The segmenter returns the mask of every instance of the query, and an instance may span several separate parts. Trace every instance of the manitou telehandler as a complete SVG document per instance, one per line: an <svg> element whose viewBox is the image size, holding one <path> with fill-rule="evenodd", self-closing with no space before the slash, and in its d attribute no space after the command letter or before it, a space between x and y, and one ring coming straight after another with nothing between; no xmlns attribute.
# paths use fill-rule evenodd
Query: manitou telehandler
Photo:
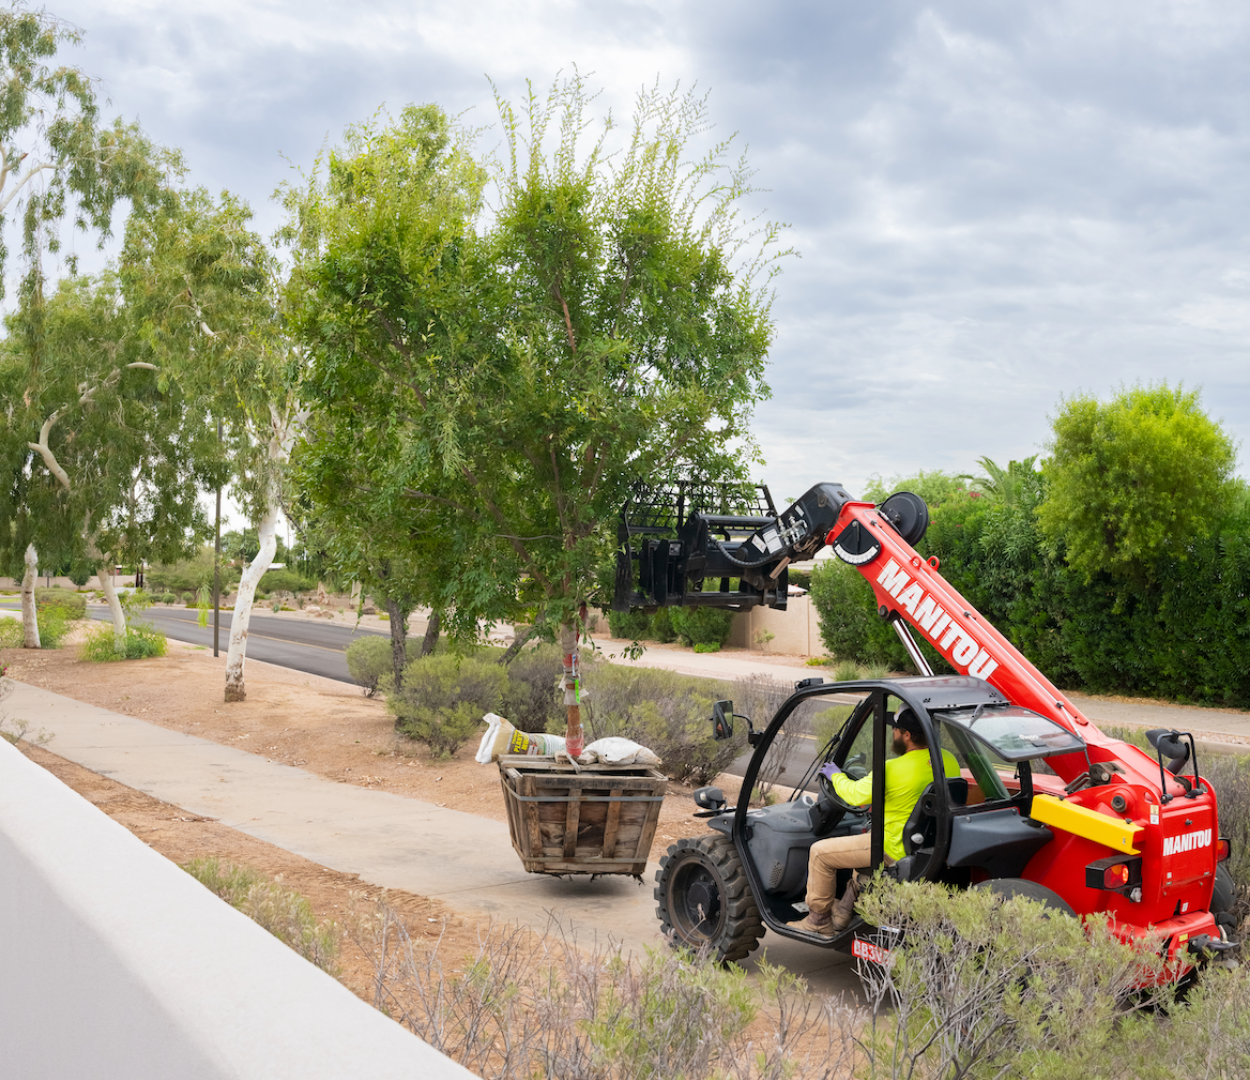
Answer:
<svg viewBox="0 0 1250 1080"><path fill-rule="evenodd" d="M873 870L885 863L882 805L889 722L896 709L909 706L923 726L935 776L944 777L943 751L955 755L961 775L928 786L903 829L904 856L885 871L903 881L929 880L1030 896L1067 914L1105 916L1124 938L1155 935L1177 979L1231 947L1233 881L1225 865L1230 845L1218 835L1217 796L1199 774L1192 733L1161 730L1147 733L1158 757L1104 734L939 575L937 558L923 559L914 549L928 527L928 507L915 494L900 491L878 506L855 500L839 484L819 484L779 515L765 486L753 492L683 483L668 489L637 488L621 515L614 609L675 606L786 607L789 564L810 559L825 545L864 576L920 674L916 677L836 683L804 678L762 731L720 701L711 720L716 738L730 738L734 719L745 719L753 753L734 807L717 788L702 788L693 795L712 832L670 846L656 878L657 916L676 941L707 949L718 961L739 960L755 948L764 930L874 960L883 946L879 932L858 918L831 938L787 926L803 916L809 847L820 838L870 831ZM790 717L816 697L851 706L842 728L817 751L788 801L766 806L753 797L762 765ZM856 780L872 773L872 806L844 805L818 770L831 760ZM957 674L935 675L908 628L920 634Z"/></svg>

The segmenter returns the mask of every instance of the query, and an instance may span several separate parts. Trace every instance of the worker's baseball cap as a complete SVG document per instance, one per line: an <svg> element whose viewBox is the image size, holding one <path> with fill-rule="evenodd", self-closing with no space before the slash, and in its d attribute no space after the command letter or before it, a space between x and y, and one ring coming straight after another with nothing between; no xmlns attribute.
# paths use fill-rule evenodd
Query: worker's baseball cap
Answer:
<svg viewBox="0 0 1250 1080"><path fill-rule="evenodd" d="M913 735L922 735L922 728L916 715L910 707L904 706L889 717L888 722L894 727L905 731Z"/></svg>

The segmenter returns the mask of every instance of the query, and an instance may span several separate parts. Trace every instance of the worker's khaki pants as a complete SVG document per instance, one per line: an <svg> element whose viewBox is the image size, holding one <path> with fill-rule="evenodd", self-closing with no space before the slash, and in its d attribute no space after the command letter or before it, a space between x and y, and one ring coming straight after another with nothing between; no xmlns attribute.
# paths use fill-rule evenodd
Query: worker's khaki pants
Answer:
<svg viewBox="0 0 1250 1080"><path fill-rule="evenodd" d="M837 870L865 868L871 865L871 834L867 832L848 836L829 838L815 842L809 850L809 869L807 887L807 904L810 911L819 914L824 914L832 909L836 896Z"/></svg>

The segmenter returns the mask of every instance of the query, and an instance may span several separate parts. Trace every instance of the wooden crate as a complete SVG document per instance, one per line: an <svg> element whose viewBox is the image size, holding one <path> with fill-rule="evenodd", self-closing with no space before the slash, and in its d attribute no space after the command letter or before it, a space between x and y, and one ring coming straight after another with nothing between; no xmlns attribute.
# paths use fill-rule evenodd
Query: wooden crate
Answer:
<svg viewBox="0 0 1250 1080"><path fill-rule="evenodd" d="M498 761L512 841L527 871L556 874L644 874L668 780L651 766L597 764L578 768L547 758L504 755Z"/></svg>

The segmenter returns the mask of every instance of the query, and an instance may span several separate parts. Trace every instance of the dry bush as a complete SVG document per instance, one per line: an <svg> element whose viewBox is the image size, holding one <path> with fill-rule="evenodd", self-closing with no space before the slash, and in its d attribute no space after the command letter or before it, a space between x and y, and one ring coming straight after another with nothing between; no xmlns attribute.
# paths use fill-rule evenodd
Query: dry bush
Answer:
<svg viewBox="0 0 1250 1080"><path fill-rule="evenodd" d="M1121 1020L1161 1000L1137 991L1163 974L1155 940L1133 949L1115 939L1105 924L1059 916L1025 897L1003 899L982 889L953 892L929 883L896 885L880 878L857 905L868 922L891 929L886 935L893 952L886 966L860 961L860 974L873 1009L873 1020L861 1043L876 1076L924 1078L1121 1076L1106 1064L1126 1060L1129 1047L1121 1038Z"/></svg>
<svg viewBox="0 0 1250 1080"><path fill-rule="evenodd" d="M357 918L352 931L363 951L375 959L374 1004L442 1052L486 1080L649 1080L653 1078L776 1080L797 1077L826 1080L849 1075L856 1058L854 1035L865 1019L859 1010L839 999L818 999L808 994L802 980L764 964L753 983L738 969L725 970L681 950L650 950L641 960L624 956L619 947L582 950L555 925L543 936L522 928L486 928L476 953L461 962L445 958L439 945L416 944L392 910L381 904Z"/></svg>

